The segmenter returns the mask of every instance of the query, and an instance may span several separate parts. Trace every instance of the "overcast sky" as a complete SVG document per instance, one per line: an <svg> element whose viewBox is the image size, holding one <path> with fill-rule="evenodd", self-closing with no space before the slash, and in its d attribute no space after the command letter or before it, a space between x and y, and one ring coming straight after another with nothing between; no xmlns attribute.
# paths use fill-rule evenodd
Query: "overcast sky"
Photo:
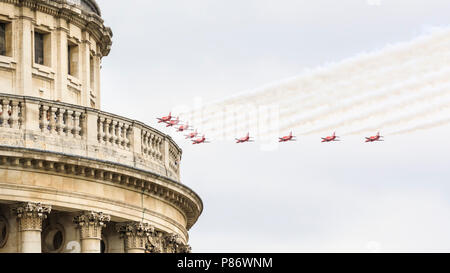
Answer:
<svg viewBox="0 0 450 273"><path fill-rule="evenodd" d="M203 198L205 209L197 224L192 228L190 242L195 252L342 251L450 251L450 208L449 127L416 133L408 137L398 136L370 146L362 144L360 138L347 138L341 142L323 146L316 137L307 137L271 152L261 151L257 145L236 146L230 143L216 143L194 147L179 139L184 151L182 165L182 181ZM205 102L222 98L300 74L306 69L351 57L362 52L369 52L393 43L410 40L434 26L450 26L450 2L445 0L314 0L229 0L225 1L213 0L98 0L105 22L114 32L112 53L102 61L102 109L147 123L161 129L155 122L156 117L181 104L193 105L193 98L200 98Z"/></svg>

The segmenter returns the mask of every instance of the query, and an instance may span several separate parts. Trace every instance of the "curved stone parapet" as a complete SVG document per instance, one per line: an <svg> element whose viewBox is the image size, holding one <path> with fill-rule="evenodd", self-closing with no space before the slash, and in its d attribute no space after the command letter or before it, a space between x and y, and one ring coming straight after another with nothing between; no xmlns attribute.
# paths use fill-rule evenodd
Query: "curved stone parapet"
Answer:
<svg viewBox="0 0 450 273"><path fill-rule="evenodd" d="M142 123L98 110L85 107L35 98L5 94L0 94L0 145L46 151L84 157L105 162L109 162L126 166L153 173L177 182L180 182L180 164L182 151L170 137Z"/></svg>
<svg viewBox="0 0 450 273"><path fill-rule="evenodd" d="M124 234L125 252L181 252L190 251L187 243L189 239L188 230L195 224L203 209L202 201L198 195L180 182L179 168L182 151L170 137L140 122L90 108L29 97L4 94L0 94L0 204L15 205L29 202L49 206L63 230L63 235L74 239L81 238L82 252L100 252L100 241L110 240L110 251L122 251L121 242L115 237L118 233L110 229L105 232L107 239L100 235L92 238L83 236L83 227L77 227L81 235L76 235L74 227L68 222L74 211L84 212L97 211L104 213L116 224L132 222L150 225L154 229L149 236ZM20 229L22 236L12 235L13 240L24 239L18 243L11 241L1 251L40 252L41 232L42 220L37 230ZM52 247L43 245L43 249L47 251ZM10 214L9 223L13 223L13 218Z"/></svg>

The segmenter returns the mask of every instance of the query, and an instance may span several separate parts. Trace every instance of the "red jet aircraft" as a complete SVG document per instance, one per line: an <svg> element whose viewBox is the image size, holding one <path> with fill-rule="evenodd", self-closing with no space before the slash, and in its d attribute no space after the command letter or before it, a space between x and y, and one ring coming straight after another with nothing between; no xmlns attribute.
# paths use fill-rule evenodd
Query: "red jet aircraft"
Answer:
<svg viewBox="0 0 450 273"><path fill-rule="evenodd" d="M338 136L336 136L335 131L332 136L329 136L325 138L322 138L322 142L327 142L340 141L336 138L338 138Z"/></svg>
<svg viewBox="0 0 450 273"><path fill-rule="evenodd" d="M158 122L159 123L163 123L163 122L165 123L171 121L172 117L171 113L169 113L169 115L165 117L157 118Z"/></svg>
<svg viewBox="0 0 450 273"><path fill-rule="evenodd" d="M376 136L366 137L366 141L364 142L373 142L378 141L382 141L384 140L380 139L384 137L379 135L381 134L378 132Z"/></svg>
<svg viewBox="0 0 450 273"><path fill-rule="evenodd" d="M188 135L184 135L186 136L186 139L190 139L195 138L198 134L197 130L193 131L195 132L189 133Z"/></svg>
<svg viewBox="0 0 450 273"><path fill-rule="evenodd" d="M178 129L177 127L177 132L182 132L187 130L191 130L189 125L187 121L186 125L181 125Z"/></svg>
<svg viewBox="0 0 450 273"><path fill-rule="evenodd" d="M170 120L164 123L168 124L167 125L166 127L172 127L179 124L180 122L179 118L178 116L176 120Z"/></svg>
<svg viewBox="0 0 450 273"><path fill-rule="evenodd" d="M292 135L292 132L289 132L291 133L287 136L285 136L281 138L279 138L279 142L283 142L296 141L295 138L296 137Z"/></svg>
<svg viewBox="0 0 450 273"><path fill-rule="evenodd" d="M202 138L196 139L197 140L192 140L192 143L193 145L205 143L209 143L205 137L205 135L203 135Z"/></svg>
<svg viewBox="0 0 450 273"><path fill-rule="evenodd" d="M250 136L248 132L247 135L245 137L241 138L237 139L239 138L234 139L236 140L236 143L241 143L250 142L254 142L250 139L252 138Z"/></svg>

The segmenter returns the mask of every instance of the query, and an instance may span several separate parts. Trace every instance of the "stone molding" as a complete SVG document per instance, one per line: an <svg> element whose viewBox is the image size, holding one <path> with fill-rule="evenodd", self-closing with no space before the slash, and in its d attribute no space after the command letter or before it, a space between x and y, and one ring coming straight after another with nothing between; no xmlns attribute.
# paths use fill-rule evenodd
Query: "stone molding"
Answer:
<svg viewBox="0 0 450 273"><path fill-rule="evenodd" d="M103 162L92 159L84 158L80 157L21 148L9 147L0 146L0 168L7 168L20 169L26 171L41 171L51 174L77 177L81 179L112 183L138 191L157 199L162 200L172 205L185 215L187 222L187 230L189 230L201 214L203 207L201 200L191 189L181 184L158 175L124 166L116 165L111 162Z"/></svg>
<svg viewBox="0 0 450 273"><path fill-rule="evenodd" d="M42 222L47 216L51 211L51 205L43 205L40 203L25 202L27 203L21 203L17 205L12 208L13 213L16 214L19 221L19 231L42 231Z"/></svg>

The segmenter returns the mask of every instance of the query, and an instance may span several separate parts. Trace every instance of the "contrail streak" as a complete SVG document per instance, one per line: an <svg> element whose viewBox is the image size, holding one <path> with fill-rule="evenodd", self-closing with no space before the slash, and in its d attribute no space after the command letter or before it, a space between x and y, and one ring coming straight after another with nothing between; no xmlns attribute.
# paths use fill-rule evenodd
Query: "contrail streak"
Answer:
<svg viewBox="0 0 450 273"><path fill-rule="evenodd" d="M426 100L445 93L450 91L449 83L450 79L450 69L444 69L444 70L426 75L421 79L416 80L412 80L402 85L397 86L369 94L365 94L345 103L336 103L336 106L324 109L321 111L312 113L301 107L305 112L310 114L295 121L289 120L281 125L279 131L286 131L292 129L297 129L306 124L313 124L319 122L323 122L323 120L332 117L336 117L352 110L354 111L358 109L363 110L357 116L349 117L346 122L351 123L366 119L380 112L388 112L390 108L406 107L408 103L414 103L421 102L426 103ZM363 112L368 108L375 106L384 106L384 107L368 116ZM332 129L333 124L320 129L317 132L328 129ZM392 97L397 99L401 98L400 102L392 103ZM442 84L435 88L433 82L439 82ZM385 102L391 102L387 106Z"/></svg>
<svg viewBox="0 0 450 273"><path fill-rule="evenodd" d="M415 120L423 119L428 118L433 115L440 113L446 110L450 109L450 100L448 100L443 103L436 105L432 105L427 107L423 110L418 112L410 113L405 114L399 118L392 119L384 121L374 125L346 133L342 135L356 135L377 130L380 130L380 128L386 128L394 126L399 126Z"/></svg>
<svg viewBox="0 0 450 273"><path fill-rule="evenodd" d="M336 130L342 127L346 126L350 126L372 119L382 116L386 116L393 115L394 112L411 107L415 105L422 105L431 101L436 98L440 98L446 95L450 95L450 85L449 83L444 86L446 87L441 87L435 90L426 89L420 96L413 97L406 100L402 100L399 102L389 104L371 111L365 113L363 112L358 113L356 117L349 117L348 119L335 123L308 131L301 135L309 135L326 131L332 130Z"/></svg>
<svg viewBox="0 0 450 273"><path fill-rule="evenodd" d="M389 134L390 135L399 135L413 133L417 131L429 129L431 129L443 126L450 124L450 118L447 117L447 118L440 120L427 123L423 124L420 124L413 127L394 132Z"/></svg>
<svg viewBox="0 0 450 273"><path fill-rule="evenodd" d="M304 136L338 128L347 128L348 134L362 133L369 130L402 125L440 112L448 106L438 104L437 108L428 107L431 102L446 96L450 93L450 29L442 29L408 42L391 45L372 53L364 53L337 63L328 64L306 72L299 76L265 86L261 88L232 96L224 100L217 101L184 113L180 116L192 119L202 132L212 136L221 136L230 135L250 130L260 136L293 130L302 131ZM277 127L264 131L260 128L259 107L268 105L277 106L279 122ZM409 112L408 116L398 116L400 110ZM362 123L366 124L365 128L358 128Z"/></svg>
<svg viewBox="0 0 450 273"><path fill-rule="evenodd" d="M297 77L292 78L260 88L251 91L238 94L224 100L218 101L205 106L205 108L212 105L237 104L250 101L254 101L258 98L264 98L271 94L281 93L290 96L296 93L300 90L306 90L315 89L314 86L318 84L323 85L323 83L335 83L348 80L352 77L358 77L362 71L379 71L391 66L399 66L399 64L410 62L412 58L417 59L423 56L428 56L436 52L448 51L448 46L450 41L449 30L445 29L436 31L430 34L417 38L410 42L400 43L393 45L389 45L382 49L371 53L363 53L356 56L337 63L333 63L313 69Z"/></svg>

